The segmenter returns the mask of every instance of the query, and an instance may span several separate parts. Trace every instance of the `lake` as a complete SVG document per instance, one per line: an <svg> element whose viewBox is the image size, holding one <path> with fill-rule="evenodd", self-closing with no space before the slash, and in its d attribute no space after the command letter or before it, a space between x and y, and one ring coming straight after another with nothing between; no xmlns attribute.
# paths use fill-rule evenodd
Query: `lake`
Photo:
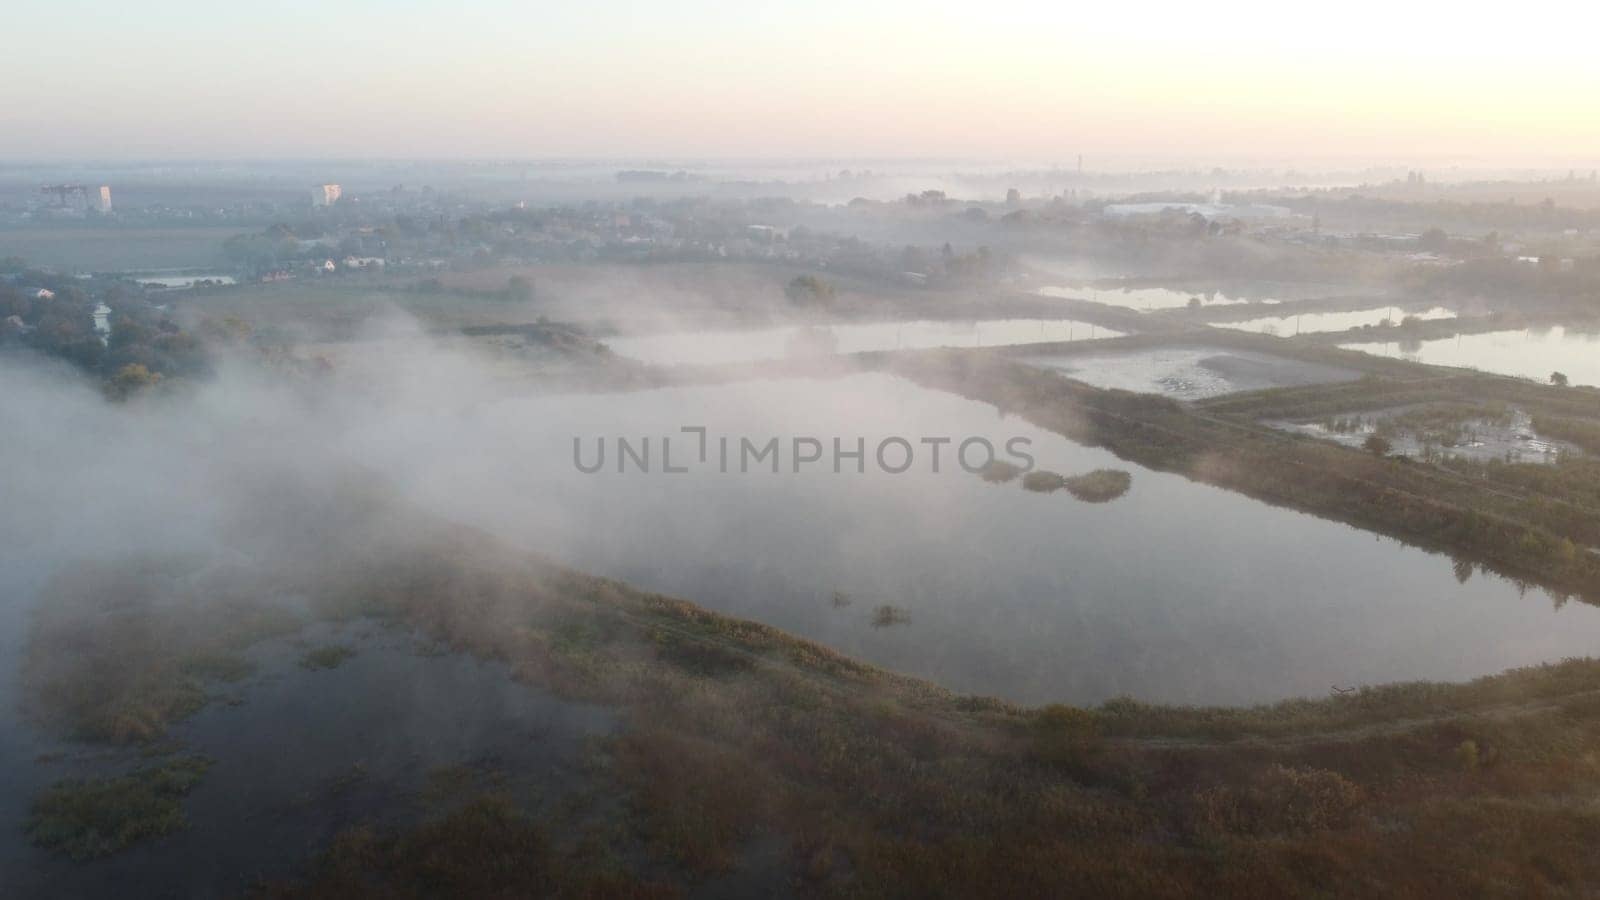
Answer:
<svg viewBox="0 0 1600 900"><path fill-rule="evenodd" d="M1559 325L1546 329L1523 329L1471 334L1425 341L1395 341L1343 344L1343 348L1435 365L1462 367L1544 381L1555 371L1565 373L1573 384L1600 386L1600 333L1576 331Z"/></svg>
<svg viewBox="0 0 1600 900"><path fill-rule="evenodd" d="M791 631L890 669L926 677L958 691L997 695L1024 703L1092 703L1120 695L1178 703L1244 703L1327 694L1330 687L1418 679L1456 680L1592 651L1600 644L1600 610L1574 601L1558 608L1548 597L1467 567L1462 582L1450 560L1361 530L1130 464L1000 414L995 408L878 373L829 380L772 380L603 395L508 397L454 413L447 430L429 416L404 419L350 435L342 448L378 470L405 475L407 492L425 506L576 566ZM1008 438L1026 438L1039 467L1070 475L1108 466L1132 473L1132 488L1121 498L1101 505L984 481L953 464L955 445L979 435L1003 452ZM740 437L758 444L779 438L779 473L738 465ZM616 472L618 436L650 440L650 472ZM889 474L874 449L889 445L891 466L904 454L882 440L901 435L915 452L908 472ZM824 459L793 472L791 445L795 437L815 437ZM574 464L574 437L592 464L598 437L612 443L601 472L584 475ZM874 615L883 604L903 609L910 622L875 628ZM951 438L936 474L923 438ZM851 452L860 438L865 474L852 459L834 460L832 440ZM731 438L734 465L721 472L720 437ZM707 453L701 458L697 434L679 431L684 425L707 428ZM670 438L670 463L689 472L664 473L662 438Z"/></svg>
<svg viewBox="0 0 1600 900"><path fill-rule="evenodd" d="M615 338L605 341L617 355L658 365L745 363L794 357L902 349L998 346L1034 343L1047 343L1123 336L1123 332L1072 320L1019 318L968 321L936 320L792 326L751 330L678 332Z"/></svg>
<svg viewBox="0 0 1600 900"><path fill-rule="evenodd" d="M1238 391L1352 380L1360 376L1355 370L1304 362L1268 354L1201 346L1169 346L1129 352L1037 355L1025 357L1022 361L1101 388L1160 394L1182 400L1197 400Z"/></svg>

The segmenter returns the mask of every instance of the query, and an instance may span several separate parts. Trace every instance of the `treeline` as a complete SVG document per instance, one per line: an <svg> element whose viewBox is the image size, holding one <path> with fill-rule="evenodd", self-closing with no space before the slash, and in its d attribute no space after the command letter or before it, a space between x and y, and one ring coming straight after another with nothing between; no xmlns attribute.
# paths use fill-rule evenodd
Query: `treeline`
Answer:
<svg viewBox="0 0 1600 900"><path fill-rule="evenodd" d="M1449 229L1512 229L1558 231L1570 228L1584 230L1600 228L1600 209L1558 205L1553 197L1537 203L1494 202L1482 201L1388 199L1341 190L1296 195L1248 193L1244 195L1257 202L1285 206L1303 215L1351 218L1379 222L1424 219Z"/></svg>
<svg viewBox="0 0 1600 900"><path fill-rule="evenodd" d="M0 276L0 349L27 349L66 361L101 382L108 395L119 399L169 379L203 376L212 370L212 360L202 337L184 330L167 312L148 303L137 288L122 280L98 278L80 279L46 270L32 269L13 261ZM103 328L97 326L97 313L103 304Z"/></svg>
<svg viewBox="0 0 1600 900"><path fill-rule="evenodd" d="M1558 257L1546 253L1536 264L1500 256L1465 260L1454 266L1416 268L1399 281L1400 287L1424 296L1450 297L1462 296L1557 302L1589 307L1600 306L1600 257L1570 258L1570 268Z"/></svg>

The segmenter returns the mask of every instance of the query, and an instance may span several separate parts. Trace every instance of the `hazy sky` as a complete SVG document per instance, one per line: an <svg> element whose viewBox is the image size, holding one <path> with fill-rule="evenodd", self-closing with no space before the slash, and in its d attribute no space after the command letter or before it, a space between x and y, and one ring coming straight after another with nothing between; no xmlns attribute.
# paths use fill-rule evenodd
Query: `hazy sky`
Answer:
<svg viewBox="0 0 1600 900"><path fill-rule="evenodd" d="M1495 163L1562 164L1600 160L1600 55L1592 45L1600 14L1571 4L1271 3L876 2L721 3L339 0L240 3L188 0L14 0L6 6L0 67L0 157L19 159L70 157L477 156L956 157L1048 161L1133 154L1144 156L1403 159L1445 155Z"/></svg>

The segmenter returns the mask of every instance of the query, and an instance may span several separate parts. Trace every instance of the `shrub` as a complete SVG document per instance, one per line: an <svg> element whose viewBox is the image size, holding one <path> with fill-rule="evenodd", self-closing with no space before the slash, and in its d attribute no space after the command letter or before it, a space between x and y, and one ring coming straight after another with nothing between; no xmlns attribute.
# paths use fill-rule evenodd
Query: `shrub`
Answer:
<svg viewBox="0 0 1600 900"><path fill-rule="evenodd" d="M1109 469L1098 469L1085 474L1066 478L1064 482L1066 488L1073 497L1081 501L1097 503L1109 502L1124 495L1131 487L1131 474L1125 471Z"/></svg>
<svg viewBox="0 0 1600 900"><path fill-rule="evenodd" d="M337 668L357 653L353 648L347 645L328 645L307 651L301 658L300 663L302 667L317 670Z"/></svg>
<svg viewBox="0 0 1600 900"><path fill-rule="evenodd" d="M1339 827L1348 824L1365 799L1360 787L1336 772L1323 769L1274 765L1269 767L1258 777L1251 795L1261 821L1271 831L1316 831Z"/></svg>
<svg viewBox="0 0 1600 900"><path fill-rule="evenodd" d="M792 302L798 304L813 304L825 306L831 304L835 296L835 289L830 283L814 275L795 276L785 287L785 295Z"/></svg>
<svg viewBox="0 0 1600 900"><path fill-rule="evenodd" d="M912 619L908 610L891 605L886 604L876 607L873 613L872 620L873 627L878 628L900 625L909 624Z"/></svg>
<svg viewBox="0 0 1600 900"><path fill-rule="evenodd" d="M1013 481L1022 473L1022 469L1015 465L1004 461L991 459L980 469L978 474L988 483L1001 483Z"/></svg>
<svg viewBox="0 0 1600 900"><path fill-rule="evenodd" d="M1069 765L1084 762L1100 745L1100 719L1093 711L1060 704L1051 704L1039 710L1033 722L1033 748L1036 756L1047 763Z"/></svg>
<svg viewBox="0 0 1600 900"><path fill-rule="evenodd" d="M1052 492L1060 489L1066 485L1067 479L1057 473L1044 470L1030 472L1023 476L1022 486L1028 490L1038 492Z"/></svg>
<svg viewBox="0 0 1600 900"><path fill-rule="evenodd" d="M1361 788L1338 773L1323 769L1273 764L1260 772L1244 787L1219 785L1197 791L1191 796L1187 817L1190 830L1200 836L1231 834L1302 833L1328 830L1349 825L1366 799Z"/></svg>

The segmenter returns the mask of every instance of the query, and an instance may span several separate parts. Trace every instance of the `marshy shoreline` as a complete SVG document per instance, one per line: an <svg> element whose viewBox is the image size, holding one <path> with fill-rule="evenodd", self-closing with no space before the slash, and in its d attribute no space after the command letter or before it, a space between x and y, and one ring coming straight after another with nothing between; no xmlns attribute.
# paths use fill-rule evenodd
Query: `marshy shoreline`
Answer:
<svg viewBox="0 0 1600 900"><path fill-rule="evenodd" d="M1354 878L1372 894L1481 890L1503 878L1589 877L1594 820L1547 801L1600 787L1600 768L1578 749L1600 734L1600 660L1571 660L1450 685L1425 682L1366 687L1255 707L1167 707L1120 698L1092 707L1028 707L955 693L859 662L784 632L515 553L483 533L431 520L378 493L299 499L325 522L293 567L269 559L206 584L238 599L233 618L272 623L286 594L308 597L310 619L398 628L445 652L490 660L521 688L607 709L620 725L584 751L594 784L560 811L525 804L490 776L448 780L449 802L417 820L344 831L310 858L302 873L240 887L256 897L312 897L401 885L423 875L444 892L472 891L493 856L517 847L527 861L498 882L533 890L558 886L634 896L691 896L731 882L808 895L969 896L1002 881L1031 897L1094 886L1108 896L1203 896L1227 893L1311 894ZM58 705L53 727L177 761L185 750L163 744L172 728L197 710L163 699L215 681L182 661L209 654L213 636L191 628L183 603L152 601L187 580L168 566L107 565L60 582L31 639L31 657L62 663L32 685ZM83 608L118 609L191 644L130 645L125 628L83 635ZM102 710L142 709L144 731L108 731ZM129 577L154 578L146 606L128 606ZM452 864L419 872L419 856L448 846ZM1434 862L1423 870L1406 864L1426 846ZM302 676L338 679L353 663ZM584 841L557 837L574 821ZM621 808L635 825L616 831ZM61 707L62 697L102 701ZM67 643L88 651L62 657Z"/></svg>

